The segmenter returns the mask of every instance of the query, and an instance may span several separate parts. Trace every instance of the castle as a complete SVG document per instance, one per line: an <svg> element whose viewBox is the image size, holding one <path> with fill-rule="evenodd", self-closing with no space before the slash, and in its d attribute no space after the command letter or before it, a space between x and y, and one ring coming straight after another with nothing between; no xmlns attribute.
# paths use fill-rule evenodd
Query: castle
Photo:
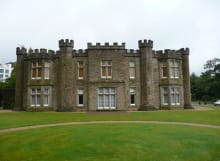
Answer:
<svg viewBox="0 0 220 161"><path fill-rule="evenodd" d="M126 49L125 43L120 44L116 43L111 44L107 43L103 44L98 43L94 44L90 43L87 44L87 49L74 50L74 41L68 39L59 41L59 50L57 51L42 49L28 50L22 47L16 49L17 58L16 87L16 103L15 110L40 111L109 111L115 110L118 111L154 110L159 109L185 109L192 108L191 103L189 68L189 49L169 50L159 51L153 50L153 41L149 40L138 40L139 50L130 49Z"/></svg>

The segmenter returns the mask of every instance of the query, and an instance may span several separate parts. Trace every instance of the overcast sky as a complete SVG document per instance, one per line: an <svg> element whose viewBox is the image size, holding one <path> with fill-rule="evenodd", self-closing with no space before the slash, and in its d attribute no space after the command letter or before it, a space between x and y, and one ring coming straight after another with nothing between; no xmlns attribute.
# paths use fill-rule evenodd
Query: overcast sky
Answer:
<svg viewBox="0 0 220 161"><path fill-rule="evenodd" d="M211 59L216 57L220 58L220 0L0 0L0 63L6 63L12 61L16 61L16 57L15 48L20 45L33 48L46 48L56 50L58 49L58 40L64 38L74 39L76 49L86 48L87 42L111 42L126 42L126 48L138 49L138 40L143 39L150 39L154 41L154 50L171 49L176 49L190 47L190 62L191 72L198 74L203 71L203 66L207 59Z"/></svg>

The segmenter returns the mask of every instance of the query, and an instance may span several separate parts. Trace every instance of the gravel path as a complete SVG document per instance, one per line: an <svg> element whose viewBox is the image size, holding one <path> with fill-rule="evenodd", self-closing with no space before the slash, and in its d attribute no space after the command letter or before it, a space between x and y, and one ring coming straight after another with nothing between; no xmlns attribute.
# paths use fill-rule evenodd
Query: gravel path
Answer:
<svg viewBox="0 0 220 161"><path fill-rule="evenodd" d="M52 124L36 125L30 126L20 127L5 129L0 130L0 134L3 133L18 131L20 131L24 130L40 128L47 127L61 126L68 125L80 125L97 124L132 124L151 124L157 124L174 125L190 126L199 127L204 127L209 128L220 129L220 126L216 125L202 124L193 123L177 122L159 121L89 121L87 122L75 122L57 123Z"/></svg>

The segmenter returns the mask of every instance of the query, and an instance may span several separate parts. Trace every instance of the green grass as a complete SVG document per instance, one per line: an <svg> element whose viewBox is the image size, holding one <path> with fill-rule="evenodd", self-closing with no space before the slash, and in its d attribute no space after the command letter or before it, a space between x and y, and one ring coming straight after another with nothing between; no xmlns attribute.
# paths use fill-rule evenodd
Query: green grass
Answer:
<svg viewBox="0 0 220 161"><path fill-rule="evenodd" d="M220 161L220 129L213 129L198 127L194 127L170 125L131 124L110 124L106 125L95 124L91 125L76 125L57 127L42 128L9 133L5 134L0 134L0 161L13 161L17 160L22 161L37 161L41 160L46 161L98 161Z"/></svg>
<svg viewBox="0 0 220 161"><path fill-rule="evenodd" d="M84 121L119 120L146 120L169 121L186 122L207 124L220 125L220 108L219 107L215 108L211 108L214 110L194 111L189 110L177 111L166 111L144 112L137 112L121 114L95 114L83 113L53 112L50 113L46 112L18 112L4 113L0 113L0 129L4 129L9 128L23 126L43 124L54 123L68 122L77 121Z"/></svg>

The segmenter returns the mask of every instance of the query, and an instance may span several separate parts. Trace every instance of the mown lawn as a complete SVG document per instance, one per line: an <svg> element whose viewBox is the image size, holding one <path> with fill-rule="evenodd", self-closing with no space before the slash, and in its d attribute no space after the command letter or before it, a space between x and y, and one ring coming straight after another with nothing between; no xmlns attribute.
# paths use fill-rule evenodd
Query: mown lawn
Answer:
<svg viewBox="0 0 220 161"><path fill-rule="evenodd" d="M187 122L207 124L220 125L220 107L215 108L211 107L209 108L213 110L195 111L190 110L172 111L165 111L143 112L135 112L109 114L101 114L79 113L57 112L18 112L4 113L0 113L0 129L10 128L15 127L33 125L53 123L57 123L77 121L90 121L113 120L115 121L126 120L130 121L135 120L145 120L168 121Z"/></svg>
<svg viewBox="0 0 220 161"><path fill-rule="evenodd" d="M9 133L5 134L0 134L0 161L40 161L93 161L220 161L220 129L215 129L196 127L169 125L135 124L95 124L93 125L76 125L57 127L42 128Z"/></svg>

